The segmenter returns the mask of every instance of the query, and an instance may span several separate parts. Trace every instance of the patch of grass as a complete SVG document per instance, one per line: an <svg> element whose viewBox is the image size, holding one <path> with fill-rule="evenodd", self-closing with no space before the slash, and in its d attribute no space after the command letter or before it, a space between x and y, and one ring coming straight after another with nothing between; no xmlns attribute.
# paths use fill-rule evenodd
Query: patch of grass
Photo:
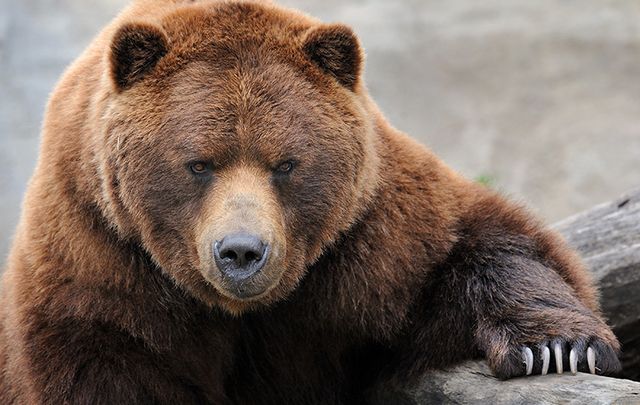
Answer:
<svg viewBox="0 0 640 405"><path fill-rule="evenodd" d="M474 181L483 185L487 187L493 188L495 186L496 182L496 178L493 176L485 174L483 174L476 177L475 177Z"/></svg>

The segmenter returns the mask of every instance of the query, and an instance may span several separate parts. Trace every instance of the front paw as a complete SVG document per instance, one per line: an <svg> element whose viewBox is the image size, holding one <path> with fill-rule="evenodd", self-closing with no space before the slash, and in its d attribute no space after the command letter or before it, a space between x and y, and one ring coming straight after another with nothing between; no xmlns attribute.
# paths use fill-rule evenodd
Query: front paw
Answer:
<svg viewBox="0 0 640 405"><path fill-rule="evenodd" d="M519 376L537 374L545 375L549 372L561 373L568 371L575 375L578 371L601 375L611 374L620 370L621 366L617 354L617 342L609 343L599 337L592 336L574 339L558 338L546 340L536 344L521 345L515 344L510 347L507 354L497 361L493 361L489 357L489 362L497 378L506 379Z"/></svg>

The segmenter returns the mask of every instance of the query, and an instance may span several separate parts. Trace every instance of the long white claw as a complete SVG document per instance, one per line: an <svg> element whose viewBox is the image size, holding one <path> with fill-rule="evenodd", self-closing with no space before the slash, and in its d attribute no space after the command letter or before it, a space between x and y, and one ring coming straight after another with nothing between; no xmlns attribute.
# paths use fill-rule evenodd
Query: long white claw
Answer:
<svg viewBox="0 0 640 405"><path fill-rule="evenodd" d="M572 348L569 355L569 361L571 372L574 375L578 374L577 373L577 365L578 361L576 351L574 348Z"/></svg>
<svg viewBox="0 0 640 405"><path fill-rule="evenodd" d="M542 370L541 374L545 376L548 372L550 360L550 351L548 347L544 346L542 350L542 358L543 362L542 366Z"/></svg>
<svg viewBox="0 0 640 405"><path fill-rule="evenodd" d="M595 355L595 351L590 347L588 347L587 352L587 360L589 368L591 374L596 374L595 361L596 363Z"/></svg>
<svg viewBox="0 0 640 405"><path fill-rule="evenodd" d="M534 359L532 350L528 347L525 347L522 352L523 358L523 360L526 366L526 375L530 375L532 374L533 364Z"/></svg>
<svg viewBox="0 0 640 405"><path fill-rule="evenodd" d="M562 349L560 343L556 343L554 346L554 353L556 364L557 374L562 374L563 372L563 368Z"/></svg>

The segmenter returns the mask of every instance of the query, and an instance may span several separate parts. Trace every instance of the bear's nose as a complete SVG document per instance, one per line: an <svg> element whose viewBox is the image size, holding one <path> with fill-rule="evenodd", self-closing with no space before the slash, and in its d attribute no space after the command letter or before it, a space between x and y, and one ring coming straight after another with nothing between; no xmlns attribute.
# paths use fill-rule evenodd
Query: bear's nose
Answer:
<svg viewBox="0 0 640 405"><path fill-rule="evenodd" d="M217 266L223 274L237 281L246 279L258 272L263 268L266 262L269 251L268 244L264 243L258 236L244 233L226 236L220 241L216 241L213 248L214 258Z"/></svg>

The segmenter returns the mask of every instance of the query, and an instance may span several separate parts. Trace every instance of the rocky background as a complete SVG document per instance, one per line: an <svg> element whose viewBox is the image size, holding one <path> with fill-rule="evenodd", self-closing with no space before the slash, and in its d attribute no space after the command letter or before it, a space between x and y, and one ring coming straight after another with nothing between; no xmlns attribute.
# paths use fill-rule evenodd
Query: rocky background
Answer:
<svg viewBox="0 0 640 405"><path fill-rule="evenodd" d="M528 204L549 221L555 221L616 196L640 185L640 4L635 0L401 0L280 0L283 4L303 9L327 21L350 23L360 36L367 52L366 78L372 94L393 124L425 143L456 169L468 176L479 179ZM0 0L0 266L4 261L25 187L36 160L40 124L47 95L67 64L80 53L94 35L128 1L124 0Z"/></svg>

